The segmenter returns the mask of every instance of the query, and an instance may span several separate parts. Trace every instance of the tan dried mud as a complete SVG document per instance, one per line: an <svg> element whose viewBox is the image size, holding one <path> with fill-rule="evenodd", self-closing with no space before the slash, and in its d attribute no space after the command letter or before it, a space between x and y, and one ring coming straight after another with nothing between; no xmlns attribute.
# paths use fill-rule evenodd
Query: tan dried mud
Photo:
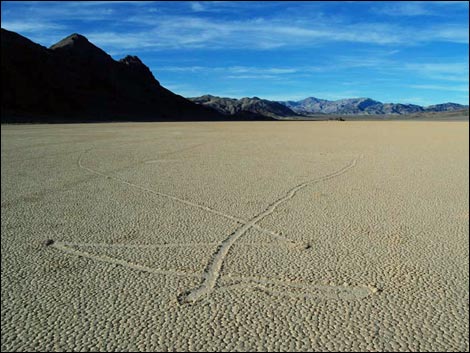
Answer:
<svg viewBox="0 0 470 353"><path fill-rule="evenodd" d="M268 351L468 351L468 270L469 122L328 122L147 123L143 124L53 125L1 126L1 226L2 290L1 309L2 351L124 350L155 351Z"/></svg>

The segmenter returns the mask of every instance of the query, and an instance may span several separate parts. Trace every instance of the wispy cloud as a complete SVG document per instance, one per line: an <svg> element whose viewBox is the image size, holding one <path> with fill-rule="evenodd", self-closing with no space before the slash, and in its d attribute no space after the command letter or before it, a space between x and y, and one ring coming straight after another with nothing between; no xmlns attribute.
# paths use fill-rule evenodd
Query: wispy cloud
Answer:
<svg viewBox="0 0 470 353"><path fill-rule="evenodd" d="M449 11L458 11L467 6L468 9L468 2L464 1L395 1L391 2L380 2L379 4L375 4L371 7L371 11L379 14L391 16L444 16L448 15Z"/></svg>
<svg viewBox="0 0 470 353"><path fill-rule="evenodd" d="M164 66L156 68L157 72L191 73L194 74L209 74L213 75L216 74L222 78L229 79L260 80L274 80L285 79L286 76L301 74L309 72L309 68L275 67L258 67L236 66L221 67L189 66Z"/></svg>
<svg viewBox="0 0 470 353"><path fill-rule="evenodd" d="M405 64L405 67L411 70L415 70L421 72L427 73L450 74L460 74L466 76L468 76L469 69L469 65L468 61L466 62L462 62L440 63L413 63Z"/></svg>
<svg viewBox="0 0 470 353"><path fill-rule="evenodd" d="M169 66L165 67L160 67L159 71L187 72L221 72L237 74L288 74L295 73L303 69L301 68L263 67L243 66L214 67L201 66Z"/></svg>
<svg viewBox="0 0 470 353"><path fill-rule="evenodd" d="M185 49L239 49L270 50L280 48L310 47L335 42L343 42L382 45L403 45L408 46L433 41L439 41L461 43L468 43L468 32L460 27L452 26L442 26L414 32L410 29L396 28L392 26L380 24L371 24L357 25L352 28L332 29L322 26L315 28L304 28L299 25L292 25L278 24L261 19L253 21L225 22L188 17L182 17L168 19L152 20L154 26L141 31L133 31L125 33L114 31L105 31L87 33L99 45L124 48ZM137 19L132 17L129 21L143 24Z"/></svg>
<svg viewBox="0 0 470 353"><path fill-rule="evenodd" d="M441 25L419 30L383 23L358 23L351 25L345 24L339 27L331 26L327 23L321 23L302 20L276 19L259 18L241 21L219 20L185 16L172 17L137 16L131 17L127 21L151 26L153 32L158 33L160 45L164 45L172 47L202 45L208 48L215 48L226 47L228 42L234 48L270 49L288 46L310 46L332 41L341 42L363 43L380 45L395 44L403 44L407 45L436 40L440 40L452 42L464 42L469 41L465 29L450 25Z"/></svg>
<svg viewBox="0 0 470 353"><path fill-rule="evenodd" d="M63 23L71 20L90 21L94 21L109 18L117 14L116 9L111 6L114 2L98 2L97 6L91 6L93 2L58 2L48 2L46 7L41 4L37 6L31 6L33 2L22 8L21 16L19 16L18 20L34 23L36 21L42 22L45 21L57 23ZM2 22L4 17L2 14Z"/></svg>
<svg viewBox="0 0 470 353"><path fill-rule="evenodd" d="M87 1L80 4L80 6L97 6L115 4L122 4L138 6L145 6L149 4L157 2L158 1L136 1L132 0L128 1L122 0L113 1L109 0L111 1ZM61 1L57 1L56 3L60 3L62 4L65 2Z"/></svg>
<svg viewBox="0 0 470 353"><path fill-rule="evenodd" d="M338 72L345 70L366 68L380 72L396 75L400 73L407 72L429 79L433 79L445 81L453 81L468 82L469 67L467 62L427 63L403 63L396 60L381 56L374 58L365 58L353 56L339 56L334 59L322 65L318 65L287 67L267 67L245 66L228 66L224 67L204 66L161 66L156 69L160 72L177 72L200 73L216 73L220 75L229 75L228 78L272 78L282 76L292 75L296 76L300 75L331 72ZM390 78L381 77L381 81L390 80Z"/></svg>
<svg viewBox="0 0 470 353"><path fill-rule="evenodd" d="M239 79L258 80L267 80L265 79L272 80L277 80L281 79L280 77L275 75L259 74L243 74L241 75L230 75L226 76L226 78L231 79Z"/></svg>
<svg viewBox="0 0 470 353"><path fill-rule="evenodd" d="M197 1L191 1L190 4L191 9L196 12L201 12L206 10L206 6L201 2Z"/></svg>
<svg viewBox="0 0 470 353"><path fill-rule="evenodd" d="M25 6L18 18L5 20L2 14L2 25L9 25L12 30L22 31L27 34L34 31L34 25L40 23L49 24L35 30L42 32L54 30L54 26L71 26L71 21L103 21L103 28L98 31L91 29L86 34L96 39L98 45L108 46L108 50L119 48L187 49L240 49L271 50L280 48L313 47L333 43L359 43L381 46L407 46L436 41L459 43L468 43L468 23L467 28L451 23L433 23L416 26L386 22L346 21L338 17L318 15L314 18L286 13L282 15L237 17L197 16L197 13L237 6L230 2L186 2L193 14L167 15L164 10L168 4L156 3L157 8L133 5L145 5L145 2L132 4L132 8L126 13L117 9L125 2L114 1L97 1L93 2L49 2L47 6ZM381 9L397 5L400 9L409 8L421 9L426 5L409 3L383 5ZM119 26L125 26L127 30L123 32Z"/></svg>
<svg viewBox="0 0 470 353"><path fill-rule="evenodd" d="M424 85L410 85L410 87L420 89L434 90L443 91L448 91L465 92L469 93L469 89L468 85L453 86L439 85L433 85L435 84L430 85L426 84L427 85L422 84Z"/></svg>
<svg viewBox="0 0 470 353"><path fill-rule="evenodd" d="M423 2L403 2L395 1L397 2L381 4L381 6L376 5L372 8L374 12L391 16L417 16L430 15L435 14L433 10Z"/></svg>
<svg viewBox="0 0 470 353"><path fill-rule="evenodd" d="M402 66L401 69L411 72L425 78L430 79L442 81L469 82L469 65L468 61L464 62L459 62L437 63L407 63Z"/></svg>
<svg viewBox="0 0 470 353"><path fill-rule="evenodd" d="M37 31L35 32L55 31L67 28L65 26L57 23L45 21L23 21L7 20L2 22L2 27L7 29L13 31L21 33L27 33Z"/></svg>

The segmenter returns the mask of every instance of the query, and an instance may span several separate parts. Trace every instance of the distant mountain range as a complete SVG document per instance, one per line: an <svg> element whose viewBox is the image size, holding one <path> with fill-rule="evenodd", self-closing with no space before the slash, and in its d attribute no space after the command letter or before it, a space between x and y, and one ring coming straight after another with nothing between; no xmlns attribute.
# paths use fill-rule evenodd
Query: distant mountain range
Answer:
<svg viewBox="0 0 470 353"><path fill-rule="evenodd" d="M384 103L368 98L358 98L344 99L332 101L310 97L299 101L286 101L278 102L288 107L298 114L302 115L319 114L353 114L357 115L361 114L368 115L395 114L399 115L406 114L412 114L422 112L437 112L463 110L469 106L452 103L447 103L423 107L418 105L394 103Z"/></svg>
<svg viewBox="0 0 470 353"><path fill-rule="evenodd" d="M447 103L423 107L418 105L393 103L384 103L367 98L355 98L332 101L311 97L298 101L270 101L256 97L239 99L219 97L210 95L203 95L205 96L189 98L188 99L194 102L217 110L222 113L227 114L246 113L250 112L271 117L287 117L306 116L322 114L339 115L400 115L433 112L447 112L468 109L468 106L452 103Z"/></svg>
<svg viewBox="0 0 470 353"><path fill-rule="evenodd" d="M331 101L311 97L300 101L289 101L279 102L262 99L257 97L236 99L207 95L187 99L172 92L160 85L146 65L137 56L129 56L117 61L79 34L72 34L48 48L41 46L18 34L1 28L1 74L2 80L1 123L50 122L132 121L194 121L217 120L273 120L277 118L301 117L317 114L409 114L424 112L446 112L469 108L460 104L448 103L425 107L409 104L382 103L368 98L346 99Z"/></svg>
<svg viewBox="0 0 470 353"><path fill-rule="evenodd" d="M48 48L39 45L16 33L1 28L1 74L2 78L1 123L38 122L78 122L101 121L171 121L194 120L249 120L253 119L270 120L272 119L254 114L232 115L228 116L208 107L201 106L173 93L160 85L146 65L136 56L129 56L117 61L79 34L73 34Z"/></svg>

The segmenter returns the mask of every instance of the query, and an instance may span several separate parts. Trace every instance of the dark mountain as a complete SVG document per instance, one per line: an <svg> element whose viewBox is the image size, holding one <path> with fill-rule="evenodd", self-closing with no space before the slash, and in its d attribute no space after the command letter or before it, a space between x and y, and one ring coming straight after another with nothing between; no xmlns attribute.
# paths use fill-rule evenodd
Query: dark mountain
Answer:
<svg viewBox="0 0 470 353"><path fill-rule="evenodd" d="M265 116L274 118L279 117L283 117L296 116L297 114L289 108L277 102L261 99L257 97L236 99L232 98L226 98L209 95L205 95L200 97L188 98L190 100L198 104L215 109L221 113L226 115Z"/></svg>
<svg viewBox="0 0 470 353"><path fill-rule="evenodd" d="M429 112L462 110L469 107L463 105L452 103L441 104L427 107L422 107L418 105L393 103L383 103L367 98L360 98L344 99L332 101L310 97L303 100L297 101L292 101L278 102L293 110L295 112L302 115L319 114L351 114L357 115L361 114L368 115L394 114L398 115L407 114L413 114L421 112Z"/></svg>
<svg viewBox="0 0 470 353"><path fill-rule="evenodd" d="M16 33L1 29L1 67L2 83L1 122L46 122L133 121L226 120L227 116L213 109L196 104L162 87L148 68L136 56L129 56L117 61L79 34L72 34L49 48L43 47ZM235 115L231 120L241 120L251 118L241 115Z"/></svg>

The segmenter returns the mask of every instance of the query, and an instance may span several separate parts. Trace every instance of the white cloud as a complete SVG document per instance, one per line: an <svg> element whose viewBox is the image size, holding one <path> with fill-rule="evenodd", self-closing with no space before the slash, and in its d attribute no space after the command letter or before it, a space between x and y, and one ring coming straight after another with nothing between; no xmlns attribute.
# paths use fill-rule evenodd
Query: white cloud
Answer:
<svg viewBox="0 0 470 353"><path fill-rule="evenodd" d="M80 6L97 6L113 4L123 4L130 5L143 6L147 5L151 3L155 3L157 1L132 1L134 0L128 1L121 0L115 1L109 1L105 0L107 1L93 1L79 2ZM63 0L58 2L59 3L63 4Z"/></svg>
<svg viewBox="0 0 470 353"><path fill-rule="evenodd" d="M238 66L218 67L192 66L168 66L166 67L161 67L157 70L162 71L185 72L219 72L223 73L244 74L289 74L296 73L302 69L296 68L267 67Z"/></svg>
<svg viewBox="0 0 470 353"><path fill-rule="evenodd" d="M457 86L436 85L432 84L424 84L422 85L410 85L409 87L413 88L430 90L447 91L465 92L469 93L469 89L468 85L464 86L465 85Z"/></svg>
<svg viewBox="0 0 470 353"><path fill-rule="evenodd" d="M191 1L190 4L191 9L196 12L200 12L205 10L207 8L201 2L197 1Z"/></svg>
<svg viewBox="0 0 470 353"><path fill-rule="evenodd" d="M266 68L252 67L240 66L236 66L234 67L229 67L228 70L229 71L233 73L238 73L267 74L289 74L294 73L298 71L298 69L292 68Z"/></svg>
<svg viewBox="0 0 470 353"><path fill-rule="evenodd" d="M20 33L40 32L47 31L53 31L63 29L66 27L56 23L51 22L39 21L11 21L5 20L7 21L2 21L2 28L12 31Z"/></svg>
<svg viewBox="0 0 470 353"><path fill-rule="evenodd" d="M245 74L241 75L230 75L226 76L226 78L231 79L241 79L260 80L267 79L271 80L273 79L278 80L280 79L279 76L263 74Z"/></svg>
<svg viewBox="0 0 470 353"><path fill-rule="evenodd" d="M374 12L380 14L391 16L444 16L448 15L449 11L458 11L462 8L464 8L468 5L468 1L394 1L390 2L380 2L380 6L375 4L370 8Z"/></svg>
<svg viewBox="0 0 470 353"><path fill-rule="evenodd" d="M242 48L255 49L270 49L284 47L318 46L325 43L338 42L344 42L383 45L412 45L435 41L440 41L462 43L468 43L468 30L460 26L449 24L442 24L419 28L406 27L394 24L381 23L331 24L327 21L312 21L283 18L259 18L244 20L228 20L224 21L190 16L132 16L127 19L128 22L148 26L147 30L141 32L142 37L155 36L155 47L164 48L204 48L208 49L227 48L238 49Z"/></svg>
<svg viewBox="0 0 470 353"><path fill-rule="evenodd" d="M430 15L434 13L430 8L421 2L401 2L397 1L392 3L383 3L379 6L374 6L373 8L374 12L391 16L415 16Z"/></svg>
<svg viewBox="0 0 470 353"><path fill-rule="evenodd" d="M266 17L255 17L249 16L244 19L234 15L231 20L224 20L218 17L200 17L195 14L181 15L165 15L169 5L162 4L160 13L149 12L155 7L133 6L127 15L118 6L119 1L97 1L93 2L52 2L45 6L41 5L25 7L22 13L13 19L6 20L2 13L2 23L15 22L11 29L35 34L49 32L60 26L69 28L75 33L71 20L88 21L103 21L103 27L99 32L91 31L87 34L97 40L97 44L107 46L107 51L115 50L118 46L124 49L139 48L168 49L194 48L215 49L247 49L270 50L283 47L288 48L309 47L338 42L373 44L381 46L394 45L406 46L435 41L462 43L468 43L468 28L450 23L434 23L419 25L406 25L395 23L358 21L354 23L344 22L340 17L315 15L309 18L304 14L286 12L282 16ZM195 12L209 11L230 8L234 9L239 5L228 2L189 2L188 6ZM382 5L385 10L389 6L398 6L402 9L421 8L426 5L410 3ZM145 5L146 2L129 2L135 5ZM123 30L115 30L117 20ZM242 5L246 10L249 6Z"/></svg>
<svg viewBox="0 0 470 353"><path fill-rule="evenodd" d="M429 79L440 81L466 82L468 86L469 76L469 65L468 61L466 62L460 62L438 63L409 63L403 65L402 69L412 72L421 76L424 78Z"/></svg>
<svg viewBox="0 0 470 353"><path fill-rule="evenodd" d="M145 36L140 33L132 33L120 34L113 32L92 32L88 33L81 33L84 35L92 42L99 47L103 47L107 49L117 49L121 50L136 49L155 48L155 40L151 37Z"/></svg>
<svg viewBox="0 0 470 353"><path fill-rule="evenodd" d="M469 66L468 62L453 62L451 63L414 63L406 64L405 67L409 69L414 70L425 73L450 74L461 74L467 76L469 71Z"/></svg>
<svg viewBox="0 0 470 353"><path fill-rule="evenodd" d="M156 72L186 72L195 74L204 73L216 74L222 77L234 79L275 79L288 77L293 78L312 76L323 73L336 73L346 70L358 68L367 68L374 70L375 74L380 76L375 81L388 82L395 82L406 73L417 75L423 79L432 80L439 82L459 82L468 83L468 62L428 63L402 63L380 55L375 58L370 58L341 56L323 65L311 66L281 67L230 66L223 67L205 66L161 66L155 69Z"/></svg>
<svg viewBox="0 0 470 353"><path fill-rule="evenodd" d="M439 27L435 29L428 32L431 36L437 40L448 42L467 44L469 43L469 37L468 24L465 29L459 25L446 25L448 26Z"/></svg>

